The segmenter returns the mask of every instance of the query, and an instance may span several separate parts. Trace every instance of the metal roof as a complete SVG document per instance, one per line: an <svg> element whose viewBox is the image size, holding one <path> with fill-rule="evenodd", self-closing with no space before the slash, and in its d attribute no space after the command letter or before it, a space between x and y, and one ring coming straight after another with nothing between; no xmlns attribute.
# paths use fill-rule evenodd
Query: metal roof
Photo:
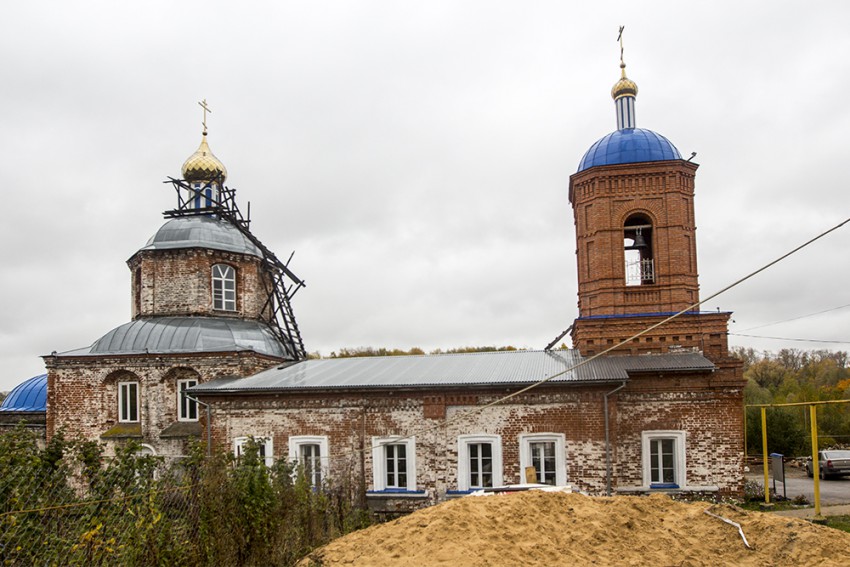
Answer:
<svg viewBox="0 0 850 567"><path fill-rule="evenodd" d="M246 378L234 378L214 380L194 387L193 391L199 393L216 393L296 390L408 388L531 384L559 373L564 373L552 379L552 383L600 383L627 380L629 371L711 371L716 367L701 354L696 353L632 356L610 356L597 358L577 368L573 368L584 360L576 350L553 351L516 351L414 356L348 358L309 360L281 365Z"/></svg>
<svg viewBox="0 0 850 567"><path fill-rule="evenodd" d="M46 411L47 388L47 374L43 374L29 379L16 386L3 401L0 405L0 411L21 412L42 412Z"/></svg>
<svg viewBox="0 0 850 567"><path fill-rule="evenodd" d="M75 356L86 355L159 353L164 354L246 350L281 358L287 358L286 351L267 325L259 321L220 317L154 317L138 319L115 328L96 341L90 348L67 352L62 354Z"/></svg>
<svg viewBox="0 0 850 567"><path fill-rule="evenodd" d="M577 171L580 172L595 166L682 159L678 150L667 138L650 130L639 128L628 128L614 131L595 142L587 151L580 162Z"/></svg>
<svg viewBox="0 0 850 567"><path fill-rule="evenodd" d="M263 254L260 249L241 233L238 229L228 222L204 215L191 215L172 219L166 222L149 240L141 250L152 250L194 248L204 248L252 255L262 258Z"/></svg>

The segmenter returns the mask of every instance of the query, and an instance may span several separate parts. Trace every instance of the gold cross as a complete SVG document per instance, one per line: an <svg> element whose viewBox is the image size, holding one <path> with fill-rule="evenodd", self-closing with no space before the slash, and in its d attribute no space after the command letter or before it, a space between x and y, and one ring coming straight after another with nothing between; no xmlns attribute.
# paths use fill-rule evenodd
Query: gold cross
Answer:
<svg viewBox="0 0 850 567"><path fill-rule="evenodd" d="M624 63L623 58L623 42L622 37L624 29L625 26L621 25L619 28L619 32L618 37L617 39L620 44L621 52L621 65L625 64Z"/></svg>
<svg viewBox="0 0 850 567"><path fill-rule="evenodd" d="M206 135L207 131L206 118L207 112L211 113L212 111L208 107L205 99L198 103L203 109L203 123L202 121L203 129L203 134Z"/></svg>

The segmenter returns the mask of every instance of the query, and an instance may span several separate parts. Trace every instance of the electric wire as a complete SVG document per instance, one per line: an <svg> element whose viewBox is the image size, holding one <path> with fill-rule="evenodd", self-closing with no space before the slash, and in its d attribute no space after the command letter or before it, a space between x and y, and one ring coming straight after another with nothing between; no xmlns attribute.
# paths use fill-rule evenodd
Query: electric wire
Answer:
<svg viewBox="0 0 850 567"><path fill-rule="evenodd" d="M764 324L739 330L742 333L758 329L779 324L793 321L818 315L845 308L850 307L850 304L846 304L840 306L827 309L820 311L783 320ZM844 342L842 341L830 341L833 342ZM742 336L750 336L748 335L739 335ZM794 340L793 338L788 340Z"/></svg>
<svg viewBox="0 0 850 567"><path fill-rule="evenodd" d="M777 340L797 342L821 343L830 344L850 344L850 341L840 340L824 340L816 339L794 338L776 337L755 335L736 333L729 333L730 336L735 336L751 338L755 338L773 340Z"/></svg>
<svg viewBox="0 0 850 567"><path fill-rule="evenodd" d="M694 303L670 316L586 359L564 370L543 378L514 392L482 405L459 412L453 416L446 418L439 423L422 429L408 435L388 436L392 439L370 446L371 451L383 445L411 439L418 434L422 434L442 428L461 419L477 415L489 408L499 405L539 387L560 376L564 375L589 363L594 360L611 352L661 326L693 310L701 305L714 299L724 293L752 278L847 224L850 220L850 216L844 220L759 268L717 291L704 299ZM365 445L363 449L354 449L338 457L349 456L367 451Z"/></svg>

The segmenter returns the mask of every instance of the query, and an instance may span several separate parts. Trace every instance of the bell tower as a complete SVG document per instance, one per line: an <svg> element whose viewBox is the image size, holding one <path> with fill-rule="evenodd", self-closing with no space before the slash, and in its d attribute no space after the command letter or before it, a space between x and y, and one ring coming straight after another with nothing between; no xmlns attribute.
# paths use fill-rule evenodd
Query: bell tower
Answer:
<svg viewBox="0 0 850 567"><path fill-rule="evenodd" d="M582 158L577 171L570 179L569 198L573 209L576 232L579 316L572 329L572 344L585 355L595 354L680 311L686 310L699 301L699 295L694 208L694 181L698 165L682 158L675 146L661 134L636 126L635 104L638 87L626 74L621 36L620 78L610 92L615 102L617 129L594 143ZM637 339L615 353L634 354L692 348L726 357L728 313L703 313L691 311Z"/></svg>

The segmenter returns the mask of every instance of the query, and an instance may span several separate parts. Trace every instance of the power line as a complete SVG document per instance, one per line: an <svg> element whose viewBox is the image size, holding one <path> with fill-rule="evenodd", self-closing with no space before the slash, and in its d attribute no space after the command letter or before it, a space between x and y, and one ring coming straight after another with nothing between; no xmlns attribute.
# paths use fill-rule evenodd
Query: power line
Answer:
<svg viewBox="0 0 850 567"><path fill-rule="evenodd" d="M701 305L712 300L798 252L850 222L850 217L812 238L788 252L730 284L702 300L693 304L624 340L560 372L554 373L516 391L488 403L470 408L465 411L459 411L453 416L446 418L439 423L431 426L422 428L407 435L389 436L394 441L408 440L418 435L445 427L458 420L476 415L491 407L502 404L547 383L621 347L684 314L689 313ZM337 457L351 456L377 448L389 442L381 442L376 445L369 444L368 450L364 443L363 449L352 449Z"/></svg>
<svg viewBox="0 0 850 567"><path fill-rule="evenodd" d="M813 313L807 314L783 320L747 328L748 329L742 329L741 332L746 332L770 326L788 322L797 320L845 308L850 307L850 304L840 306L831 308ZM840 342L838 341L827 341L830 342ZM746 336L745 334L740 336ZM794 340L793 338L788 340Z"/></svg>
<svg viewBox="0 0 850 567"><path fill-rule="evenodd" d="M819 343L840 344L850 344L850 341L824 340L813 339L793 338L774 337L735 333L729 333L729 335L743 337L776 340L802 342Z"/></svg>

